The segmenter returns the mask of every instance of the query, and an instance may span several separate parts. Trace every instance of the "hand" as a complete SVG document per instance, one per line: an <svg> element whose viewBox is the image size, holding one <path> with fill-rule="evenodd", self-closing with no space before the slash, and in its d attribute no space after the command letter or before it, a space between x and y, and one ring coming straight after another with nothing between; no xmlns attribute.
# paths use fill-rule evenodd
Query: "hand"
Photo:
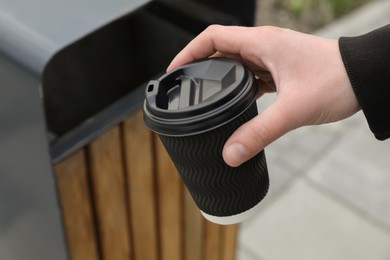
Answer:
<svg viewBox="0 0 390 260"><path fill-rule="evenodd" d="M358 102L354 93L339 52L338 41L326 39L293 31L274 27L229 27L214 25L208 28L189 43L173 60L167 70L169 71L176 67L195 60L212 56L223 56L233 58L242 62L257 75L259 83L259 97L266 92L277 92L277 97L271 105L257 116L236 130L225 144L223 151L223 158L227 164L234 167L238 166L255 155L272 142L286 133L296 128L307 125L315 125L337 121L350 116L360 109Z"/></svg>

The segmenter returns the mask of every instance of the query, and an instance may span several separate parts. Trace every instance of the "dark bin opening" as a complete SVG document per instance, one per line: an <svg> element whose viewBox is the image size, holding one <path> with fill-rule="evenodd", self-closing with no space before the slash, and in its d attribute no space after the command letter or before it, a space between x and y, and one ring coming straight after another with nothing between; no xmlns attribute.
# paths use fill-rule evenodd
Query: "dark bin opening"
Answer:
<svg viewBox="0 0 390 260"><path fill-rule="evenodd" d="M96 31L67 47L55 55L46 67L42 81L45 110L49 131L57 137L64 135L120 98L130 93L150 79L162 72L177 52L192 38L193 34L150 11L150 6L146 6Z"/></svg>
<svg viewBox="0 0 390 260"><path fill-rule="evenodd" d="M222 7L214 8L210 5L200 1L186 0L155 0L131 13L106 25L64 48L54 55L46 66L42 76L43 99L51 151L52 161L56 162L82 147L107 129L121 122L130 114L142 105L144 98L144 89L148 81L157 77L164 72L172 58L198 33L210 24L215 23L230 25L235 24L241 24L242 17L252 14L230 13ZM244 0L244 2L233 2L238 6L251 4L254 0Z"/></svg>

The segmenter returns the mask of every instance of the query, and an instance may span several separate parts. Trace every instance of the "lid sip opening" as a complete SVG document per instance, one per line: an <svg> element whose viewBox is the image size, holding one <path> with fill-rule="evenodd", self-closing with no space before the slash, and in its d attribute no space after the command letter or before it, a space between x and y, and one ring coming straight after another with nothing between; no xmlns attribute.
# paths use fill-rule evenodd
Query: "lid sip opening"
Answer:
<svg viewBox="0 0 390 260"><path fill-rule="evenodd" d="M257 85L253 73L240 63L234 60L226 58L212 58L194 62L180 67L171 72L166 74L159 79L150 81L146 88L146 97L144 105L145 119L146 125L154 131L161 134L170 135L185 135L194 134L212 129L233 119L248 108L254 102L257 89Z"/></svg>

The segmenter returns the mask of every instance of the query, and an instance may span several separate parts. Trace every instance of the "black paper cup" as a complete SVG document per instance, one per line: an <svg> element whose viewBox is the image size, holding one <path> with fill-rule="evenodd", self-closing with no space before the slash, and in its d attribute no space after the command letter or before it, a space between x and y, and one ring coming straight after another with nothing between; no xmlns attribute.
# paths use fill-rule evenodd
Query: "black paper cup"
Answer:
<svg viewBox="0 0 390 260"><path fill-rule="evenodd" d="M157 133L175 165L181 177L204 217L210 221L220 224L231 224L240 222L255 214L260 202L265 196L269 187L269 180L264 150L238 167L229 167L222 158L222 150L226 141L237 128L257 115L257 109L255 99L258 87L253 73L237 61L225 58L213 58L188 64L178 68L156 80L150 81L146 88L146 97L144 105L144 122L153 131Z"/></svg>

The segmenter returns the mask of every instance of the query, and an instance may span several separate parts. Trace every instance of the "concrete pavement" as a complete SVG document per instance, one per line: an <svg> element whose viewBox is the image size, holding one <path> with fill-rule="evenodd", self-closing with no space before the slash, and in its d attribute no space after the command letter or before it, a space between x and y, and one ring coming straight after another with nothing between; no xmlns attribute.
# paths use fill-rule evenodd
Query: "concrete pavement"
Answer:
<svg viewBox="0 0 390 260"><path fill-rule="evenodd" d="M238 260L343 260L347 259L362 260L390 260L390 141L378 142L369 130L361 111L347 120L327 125L306 127L293 131L267 147L266 152L271 182L270 192L262 203L263 207L259 214L241 225L238 246ZM324 37L337 38L341 36L358 35L390 23L390 0L376 0L314 33ZM260 111L272 102L274 95L268 95L257 101Z"/></svg>

